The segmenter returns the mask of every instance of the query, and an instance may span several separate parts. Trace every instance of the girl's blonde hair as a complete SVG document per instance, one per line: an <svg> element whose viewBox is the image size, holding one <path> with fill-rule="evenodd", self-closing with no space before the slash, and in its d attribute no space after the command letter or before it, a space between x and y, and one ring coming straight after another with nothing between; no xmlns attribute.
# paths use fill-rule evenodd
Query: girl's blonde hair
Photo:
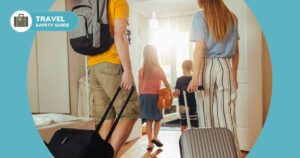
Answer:
<svg viewBox="0 0 300 158"><path fill-rule="evenodd" d="M214 40L219 41L225 41L232 28L233 24L235 27L237 24L237 19L235 15L228 9L223 0L198 0L199 7L204 9L205 19L208 27L208 31L212 33Z"/></svg>
<svg viewBox="0 0 300 158"><path fill-rule="evenodd" d="M153 76L154 72L155 72L155 68L160 68L160 66L157 54L157 49L152 45L146 45L144 48L143 54L144 58L142 69L142 77L143 79L147 79Z"/></svg>

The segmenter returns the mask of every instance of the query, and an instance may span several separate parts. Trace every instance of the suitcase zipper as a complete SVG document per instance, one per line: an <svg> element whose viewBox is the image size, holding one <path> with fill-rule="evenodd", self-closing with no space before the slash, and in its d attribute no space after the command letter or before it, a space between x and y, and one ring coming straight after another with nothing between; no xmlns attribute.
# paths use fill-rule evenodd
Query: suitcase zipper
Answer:
<svg viewBox="0 0 300 158"><path fill-rule="evenodd" d="M63 144L67 141L68 137L65 137L62 142L61 144Z"/></svg>

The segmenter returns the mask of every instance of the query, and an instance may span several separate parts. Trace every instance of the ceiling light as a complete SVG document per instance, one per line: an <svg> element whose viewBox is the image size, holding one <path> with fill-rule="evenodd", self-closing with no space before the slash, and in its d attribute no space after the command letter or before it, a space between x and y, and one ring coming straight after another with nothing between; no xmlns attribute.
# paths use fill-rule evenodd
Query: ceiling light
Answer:
<svg viewBox="0 0 300 158"><path fill-rule="evenodd" d="M158 29L159 27L159 22L157 18L156 19L156 14L154 11L152 14L152 19L150 21L150 25L151 29Z"/></svg>

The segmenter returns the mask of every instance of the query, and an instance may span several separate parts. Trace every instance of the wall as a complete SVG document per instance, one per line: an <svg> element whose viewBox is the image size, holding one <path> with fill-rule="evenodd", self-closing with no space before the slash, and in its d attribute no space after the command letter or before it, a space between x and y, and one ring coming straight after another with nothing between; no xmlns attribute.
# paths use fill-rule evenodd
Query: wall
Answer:
<svg viewBox="0 0 300 158"><path fill-rule="evenodd" d="M139 44L139 52L140 50L139 55L140 64L139 66L141 67L143 60L142 62L143 58L143 51L144 45L145 47L148 43L149 45L150 28L149 24L150 26L149 18L141 14L139 16L139 34L138 38Z"/></svg>
<svg viewBox="0 0 300 158"><path fill-rule="evenodd" d="M74 52L70 45L69 41L68 43L68 47L69 63L69 75L70 81L69 79L70 91L70 98L71 114L76 116L77 115L78 99L78 93L79 81L85 74L85 60L84 56ZM78 3L79 0L66 0L66 10L70 10L73 8L74 4Z"/></svg>
<svg viewBox="0 0 300 158"><path fill-rule="evenodd" d="M36 38L34 38L32 45L31 51L28 64L28 93L30 104L30 106L32 113L38 113L40 110L39 106L38 87L38 79L37 74L38 76L37 61L37 53L36 48L37 50L37 45Z"/></svg>
<svg viewBox="0 0 300 158"><path fill-rule="evenodd" d="M130 8L129 26L128 28L131 32L131 42L129 46L129 50L131 62L131 63L134 79L137 86L138 76L138 72L140 65L140 55L141 55L139 39L139 19L138 8L138 4L134 1L136 0L130 0L128 1Z"/></svg>
<svg viewBox="0 0 300 158"><path fill-rule="evenodd" d="M33 113L46 113L50 112L61 113L70 113L69 92L68 58L67 49L67 33L63 32L37 32L33 44L28 66L28 91L30 102L31 108ZM56 0L50 9L54 11L65 11L65 2L60 0Z"/></svg>
<svg viewBox="0 0 300 158"><path fill-rule="evenodd" d="M30 102L31 109L32 113L36 113L59 112L68 113L73 115L77 115L77 109L78 83L79 79L85 75L85 67L84 56L78 54L73 51L69 44L67 34L65 33L58 33L54 32L52 33L37 33L36 37L33 42L31 53L28 65L28 91ZM57 0L54 4L51 9L68 10L72 8L76 1L74 0L67 0L65 1ZM54 112L48 108L56 104L56 102L63 99L59 98L59 97L64 97L63 101L67 99L68 103L65 102L62 108L59 108L63 105L57 105ZM59 95L59 93L63 90L59 89L62 87L69 87L63 91L67 91L68 95ZM67 77L67 81L63 83L57 75L62 75ZM60 96L58 97L53 97L57 99L51 99L51 97L43 97L45 93L51 96L57 94ZM59 43L63 45L64 49L61 49L57 46L53 46L54 43ZM49 39L55 42L48 43ZM63 54L63 58L59 56ZM46 49L49 51L45 53ZM52 82L54 85L50 86ZM64 34L63 36L59 34Z"/></svg>

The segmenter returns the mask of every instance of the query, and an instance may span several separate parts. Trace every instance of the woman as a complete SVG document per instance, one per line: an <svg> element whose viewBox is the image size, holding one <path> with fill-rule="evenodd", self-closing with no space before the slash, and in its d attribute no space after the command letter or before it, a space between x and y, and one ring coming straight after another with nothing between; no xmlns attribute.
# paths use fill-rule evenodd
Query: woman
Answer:
<svg viewBox="0 0 300 158"><path fill-rule="evenodd" d="M238 21L236 17L226 6L222 0L198 0L198 4L202 10L198 11L194 16L191 33L191 41L195 42L194 59L194 65L193 76L188 88L188 92L195 92L201 83L204 87L204 96L203 100L200 100L202 113L200 113L200 127L225 127L231 130L234 135L237 152L240 153L236 127L235 103L236 99L236 92L238 88L237 73L239 60L238 29Z"/></svg>
<svg viewBox="0 0 300 158"><path fill-rule="evenodd" d="M158 103L160 86L162 81L168 90L171 95L171 90L170 86L162 69L159 63L157 55L157 51L155 47L151 45L147 45L144 49L144 60L142 68L139 71L139 87L140 97L141 113L141 117L146 120L146 128L148 139L148 144L147 151L153 150L154 144L159 147L162 147L163 145L158 138L160 127L160 121L163 117L162 118L162 113L158 108ZM154 123L154 132L152 135L152 127Z"/></svg>

